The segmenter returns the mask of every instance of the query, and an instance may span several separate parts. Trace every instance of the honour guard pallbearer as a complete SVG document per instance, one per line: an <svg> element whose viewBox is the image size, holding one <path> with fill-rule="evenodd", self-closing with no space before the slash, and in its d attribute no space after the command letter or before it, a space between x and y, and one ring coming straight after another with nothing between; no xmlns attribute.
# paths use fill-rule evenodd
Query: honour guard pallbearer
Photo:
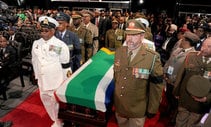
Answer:
<svg viewBox="0 0 211 127"><path fill-rule="evenodd" d="M66 14L62 12L61 12L57 14L56 19L59 23L59 26L57 28L57 32L56 30L55 36L66 43L68 45L70 53L70 64L73 72L77 70L80 67L81 63L80 65L81 59L81 47L80 43L79 38L76 34L67 29L67 28L69 25L70 17Z"/></svg>
<svg viewBox="0 0 211 127"><path fill-rule="evenodd" d="M176 100L172 93L172 92L174 88L174 85L179 68L181 67L184 62L184 60L189 52L192 52L196 50L194 48L195 46L199 40L199 37L195 34L191 32L187 31L188 32L185 32L181 40L180 45L176 50L172 52L170 57L164 66L164 78L166 82L166 95L168 102L168 109L164 112L170 114L170 124L175 124L175 120L177 111L177 98Z"/></svg>
<svg viewBox="0 0 211 127"><path fill-rule="evenodd" d="M211 91L210 87L205 88L205 90L200 90L201 85L205 85L206 81L201 80L200 78L196 78L195 76L201 76L201 78L207 78L210 83L211 77L211 37L208 37L203 43L200 52L190 52L187 56L182 67L179 70L177 75L175 84L174 85L175 87L173 91L174 96L178 99L178 112L176 120L176 127L191 127L195 124L200 121L201 117L206 113L209 112L211 105ZM192 81L190 84L191 79L198 83L196 84L195 85ZM191 87L196 87L198 88L194 89ZM195 78L192 77L194 76ZM190 92L193 91L195 92Z"/></svg>
<svg viewBox="0 0 211 127"><path fill-rule="evenodd" d="M65 43L54 36L55 32L55 28L59 25L57 21L51 17L43 16L39 18L39 21L41 25L41 38L38 40L34 41L32 48L32 61L33 67L35 74L35 78L38 79L38 84L40 92L41 101L42 101L46 110L52 121L54 121L53 125L50 127L61 127L62 125L61 121L58 118L58 113L59 105L54 96L54 92L61 84L67 77L67 75L70 75L71 71L70 65L69 63L70 59L68 46Z"/></svg>
<svg viewBox="0 0 211 127"><path fill-rule="evenodd" d="M91 22L91 18L92 20L93 16L92 12L88 11L84 11L83 13L82 11L83 17L83 21L84 25L86 28L87 29L91 31L92 35L93 52L93 55L95 55L99 49L99 39L98 41L99 32L98 27L92 23Z"/></svg>
<svg viewBox="0 0 211 127"><path fill-rule="evenodd" d="M150 49L146 48L142 43L145 34L144 27L142 23L134 19L128 20L126 30L126 40L127 46L123 46L117 49L115 54L114 69L114 79L115 83L114 98L114 104L116 112L116 116L119 127L143 127L145 122L145 117L152 118L157 113L159 106L164 85L163 84L163 69L161 64L160 57L158 53Z"/></svg>
<svg viewBox="0 0 211 127"><path fill-rule="evenodd" d="M106 32L105 41L105 47L110 48L108 49L114 50L122 46L123 43L125 39L125 34L124 30L118 28L118 22L115 18L112 22L112 28L110 29Z"/></svg>
<svg viewBox="0 0 211 127"><path fill-rule="evenodd" d="M84 25L82 23L82 15L83 17L82 13L81 13L77 11L73 15L72 13L73 24L70 28L70 30L78 35L80 41L81 47L81 56L82 54L81 64L85 63L89 58L91 58L93 53L92 52L93 47L92 40L92 34L90 30L86 29Z"/></svg>

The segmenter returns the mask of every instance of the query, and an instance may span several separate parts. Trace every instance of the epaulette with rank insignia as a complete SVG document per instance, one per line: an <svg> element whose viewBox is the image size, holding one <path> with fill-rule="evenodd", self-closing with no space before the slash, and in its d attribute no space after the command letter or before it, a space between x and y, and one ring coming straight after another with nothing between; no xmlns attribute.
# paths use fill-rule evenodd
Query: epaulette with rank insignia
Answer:
<svg viewBox="0 0 211 127"><path fill-rule="evenodd" d="M159 53L149 48L146 48L146 52L147 51L157 56L159 56Z"/></svg>

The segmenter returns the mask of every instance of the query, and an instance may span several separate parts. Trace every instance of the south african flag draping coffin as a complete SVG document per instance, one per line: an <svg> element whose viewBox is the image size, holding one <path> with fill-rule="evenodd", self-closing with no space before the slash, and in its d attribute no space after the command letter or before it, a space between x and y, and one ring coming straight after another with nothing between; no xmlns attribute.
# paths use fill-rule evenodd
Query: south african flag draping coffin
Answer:
<svg viewBox="0 0 211 127"><path fill-rule="evenodd" d="M107 106L111 103L112 95L114 89L113 76L113 69L114 53L109 50L105 48L101 48L95 55L84 64L75 72L73 73L71 77L64 81L62 84L55 93L59 101L66 103L74 104L87 107L93 109L98 110L104 112L106 112L107 108Z"/></svg>

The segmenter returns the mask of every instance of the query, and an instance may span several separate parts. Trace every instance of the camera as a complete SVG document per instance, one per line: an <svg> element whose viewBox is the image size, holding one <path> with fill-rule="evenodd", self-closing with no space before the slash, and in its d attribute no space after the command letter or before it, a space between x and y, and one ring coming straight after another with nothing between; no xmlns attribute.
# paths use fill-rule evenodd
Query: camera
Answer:
<svg viewBox="0 0 211 127"><path fill-rule="evenodd" d="M0 1L0 31L7 30L8 28L9 23L14 24L17 22L18 18L17 14L16 16L15 14L12 10L8 9L8 5L2 1Z"/></svg>

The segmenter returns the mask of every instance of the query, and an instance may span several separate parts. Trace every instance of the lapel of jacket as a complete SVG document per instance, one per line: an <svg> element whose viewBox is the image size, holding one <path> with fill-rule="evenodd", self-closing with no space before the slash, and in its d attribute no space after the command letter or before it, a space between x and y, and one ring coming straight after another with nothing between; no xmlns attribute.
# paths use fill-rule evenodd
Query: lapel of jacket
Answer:
<svg viewBox="0 0 211 127"><path fill-rule="evenodd" d="M146 50L143 45L142 45L136 55L135 55L133 59L129 64L130 65L135 65L140 62L144 60L146 55Z"/></svg>
<svg viewBox="0 0 211 127"><path fill-rule="evenodd" d="M68 30L67 29L63 36L63 39L62 40L66 42L68 42L70 38L70 34Z"/></svg>

